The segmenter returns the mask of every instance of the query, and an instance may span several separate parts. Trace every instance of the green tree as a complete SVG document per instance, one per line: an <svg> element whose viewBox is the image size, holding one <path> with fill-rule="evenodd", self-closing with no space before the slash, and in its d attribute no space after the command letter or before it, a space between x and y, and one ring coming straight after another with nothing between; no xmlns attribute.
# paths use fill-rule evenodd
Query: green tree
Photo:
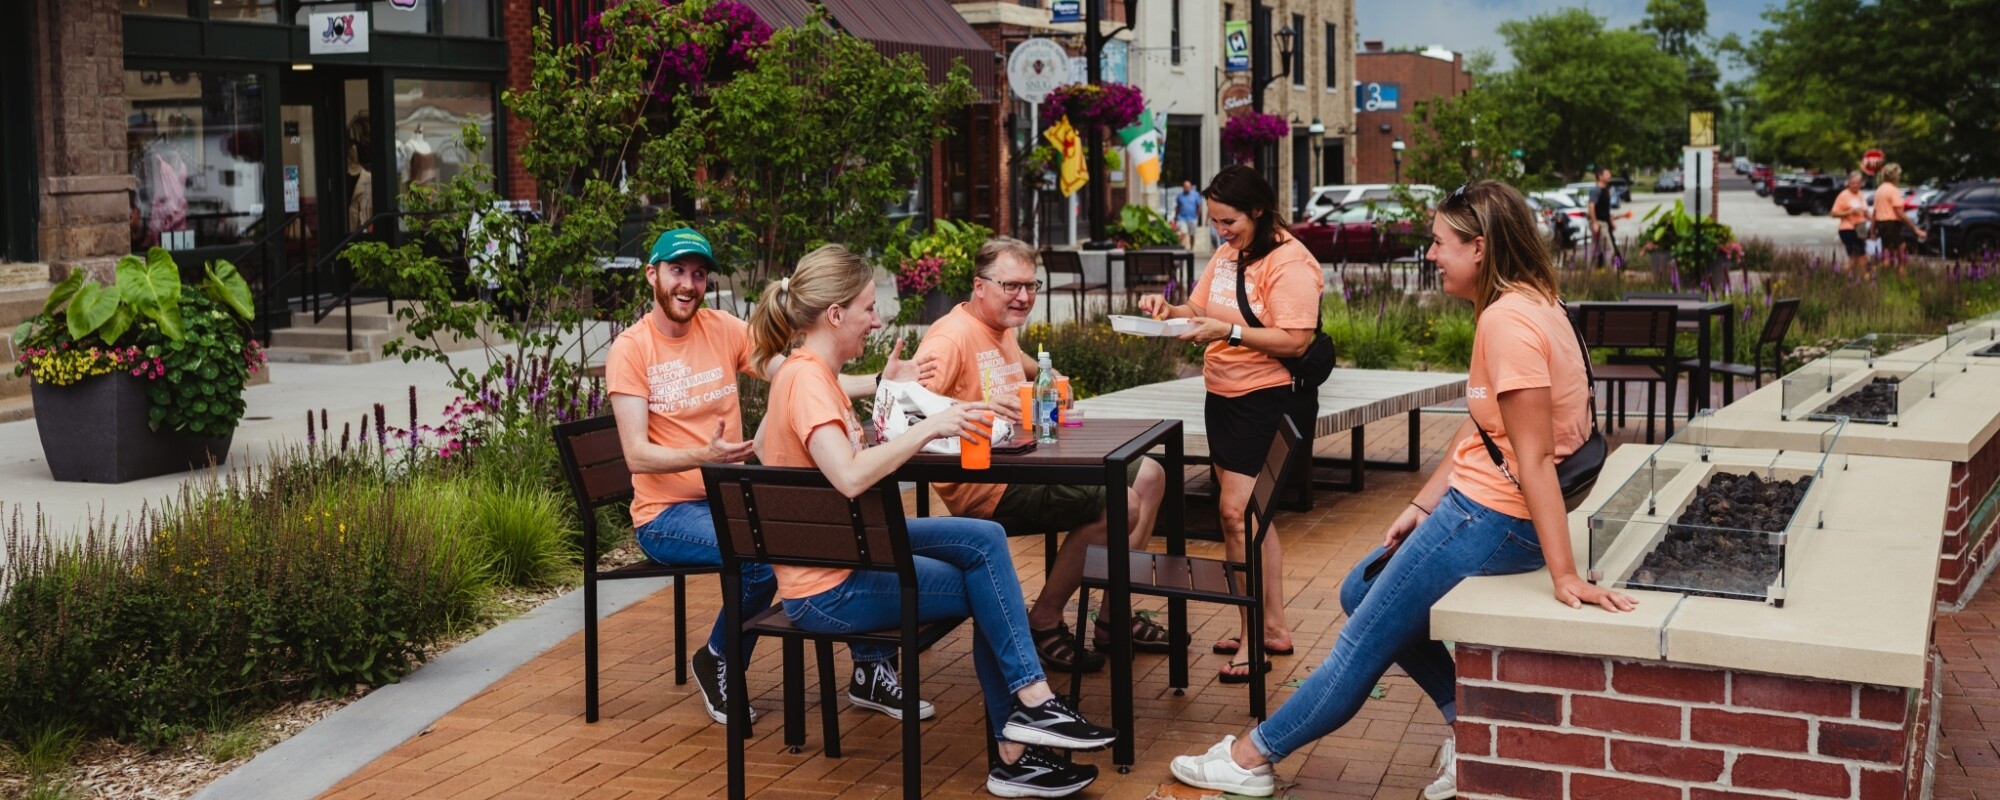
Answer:
<svg viewBox="0 0 2000 800"><path fill-rule="evenodd" d="M682 116L672 134L645 143L646 158L669 166L663 177L671 185L687 185L710 216L707 225L726 272L739 270L738 297L746 299L812 248L831 240L858 250L879 250L890 242L892 229L885 209L903 198L918 178L932 142L949 132L948 119L975 97L965 64L958 64L934 86L914 53L887 58L864 41L834 29L821 9L800 26L776 32L754 69L711 91L706 104Z"/></svg>
<svg viewBox="0 0 2000 800"><path fill-rule="evenodd" d="M1698 39L1706 34L1708 14L1704 0L1648 0L1645 17L1640 24L1641 29L1653 33L1657 38L1657 48L1671 55L1683 56L1691 50Z"/></svg>
<svg viewBox="0 0 2000 800"><path fill-rule="evenodd" d="M1495 93L1480 86L1474 86L1461 95L1420 100L1413 108L1414 125L1406 153L1406 174L1411 182L1446 187L1461 185L1469 180L1494 179L1516 182L1521 178L1520 161L1510 154L1518 138L1507 127L1513 117L1499 104Z"/></svg>
<svg viewBox="0 0 2000 800"><path fill-rule="evenodd" d="M1652 37L1635 30L1606 29L1602 19L1582 9L1572 8L1502 24L1499 30L1514 55L1515 68L1493 80L1494 104L1513 118L1503 126L1525 152L1528 170L1564 177L1580 176L1588 165L1659 164L1670 156L1662 151L1660 131L1684 128L1685 104L1661 99L1683 97L1687 71L1682 62L1656 48Z"/></svg>

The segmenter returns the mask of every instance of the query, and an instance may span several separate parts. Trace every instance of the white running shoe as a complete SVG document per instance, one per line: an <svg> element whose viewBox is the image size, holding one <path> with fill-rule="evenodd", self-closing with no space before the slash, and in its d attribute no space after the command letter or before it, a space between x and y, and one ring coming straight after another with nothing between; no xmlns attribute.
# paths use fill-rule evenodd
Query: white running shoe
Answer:
<svg viewBox="0 0 2000 800"><path fill-rule="evenodd" d="M1236 737L1226 735L1223 740L1201 755L1175 757L1170 764L1171 771L1177 780L1193 787L1253 797L1271 797L1275 790L1275 770L1269 763L1252 769L1241 768L1233 759L1230 753Z"/></svg>
<svg viewBox="0 0 2000 800"><path fill-rule="evenodd" d="M1440 771L1438 776L1422 793L1427 800L1451 800L1456 797L1456 767L1455 738L1447 738L1440 749L1438 761Z"/></svg>

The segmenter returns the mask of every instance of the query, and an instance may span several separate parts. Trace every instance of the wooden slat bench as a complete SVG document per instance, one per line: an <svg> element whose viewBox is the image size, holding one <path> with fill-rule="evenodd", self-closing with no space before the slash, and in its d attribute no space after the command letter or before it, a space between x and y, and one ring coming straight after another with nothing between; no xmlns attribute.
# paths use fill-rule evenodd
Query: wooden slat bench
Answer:
<svg viewBox="0 0 2000 800"><path fill-rule="evenodd" d="M1365 470L1369 467L1415 472L1421 464L1421 409L1464 398L1467 378L1465 374L1353 369L1336 369L1319 391L1319 412L1311 435L1314 440L1347 431L1350 438L1350 458L1314 457L1312 471L1299 470L1303 499L1292 507L1311 508L1311 494L1307 486L1358 491L1365 487ZM1180 418L1183 422L1189 458L1206 458L1208 452L1203 411L1206 393L1202 378L1196 377L1137 387L1078 401L1077 406L1086 411L1086 420ZM1408 417L1407 459L1400 461L1366 460L1364 434L1367 424L1403 413ZM1331 477L1344 469L1348 474L1344 480Z"/></svg>

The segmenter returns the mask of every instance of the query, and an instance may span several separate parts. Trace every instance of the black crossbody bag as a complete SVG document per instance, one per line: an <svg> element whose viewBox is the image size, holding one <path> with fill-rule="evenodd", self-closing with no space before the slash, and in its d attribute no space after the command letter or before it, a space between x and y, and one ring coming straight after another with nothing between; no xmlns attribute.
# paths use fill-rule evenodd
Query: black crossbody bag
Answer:
<svg viewBox="0 0 2000 800"><path fill-rule="evenodd" d="M1608 455L1608 443L1598 426L1593 413L1591 431L1585 442L1572 453L1556 463L1556 473L1568 511L1577 508L1593 487ZM1501 450L1487 432L1475 423L1488 454L1502 474L1519 489L1520 483L1507 467ZM1588 349L1579 330L1572 326L1583 357L1586 370L1589 402L1594 405L1594 374L1591 369Z"/></svg>
<svg viewBox="0 0 2000 800"><path fill-rule="evenodd" d="M1312 340L1305 351L1298 357L1277 357L1277 360L1291 373L1293 393L1316 393L1319 387L1328 379L1336 361L1336 354L1333 342L1323 329L1320 314L1316 311ZM1237 278L1237 290L1240 314L1251 328L1264 327L1252 310L1247 297L1247 266L1239 266Z"/></svg>

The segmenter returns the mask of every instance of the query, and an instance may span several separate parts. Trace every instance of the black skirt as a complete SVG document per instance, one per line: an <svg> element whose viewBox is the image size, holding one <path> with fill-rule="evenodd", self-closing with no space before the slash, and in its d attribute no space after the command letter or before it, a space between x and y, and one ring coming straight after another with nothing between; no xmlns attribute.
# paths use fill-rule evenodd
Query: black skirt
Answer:
<svg viewBox="0 0 2000 800"><path fill-rule="evenodd" d="M1254 477L1261 471L1277 431L1280 418L1290 416L1304 441L1300 456L1310 452L1317 411L1317 392L1295 394L1289 385L1260 389L1238 397L1225 397L1211 392L1206 395L1204 412L1207 438L1211 461L1220 469Z"/></svg>

